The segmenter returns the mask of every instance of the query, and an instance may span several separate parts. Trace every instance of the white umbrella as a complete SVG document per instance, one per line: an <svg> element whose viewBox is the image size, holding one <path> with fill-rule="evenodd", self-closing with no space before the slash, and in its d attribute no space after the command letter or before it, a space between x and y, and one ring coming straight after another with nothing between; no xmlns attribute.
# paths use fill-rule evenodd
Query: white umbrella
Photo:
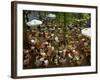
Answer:
<svg viewBox="0 0 100 80"><path fill-rule="evenodd" d="M55 18L56 16L57 15L51 13L46 16L50 18Z"/></svg>
<svg viewBox="0 0 100 80"><path fill-rule="evenodd" d="M31 27L34 26L41 25L43 22L39 20L34 19L26 23L27 25Z"/></svg>
<svg viewBox="0 0 100 80"><path fill-rule="evenodd" d="M85 29L81 30L82 34L87 36L90 37L91 37L91 28L83 28Z"/></svg>

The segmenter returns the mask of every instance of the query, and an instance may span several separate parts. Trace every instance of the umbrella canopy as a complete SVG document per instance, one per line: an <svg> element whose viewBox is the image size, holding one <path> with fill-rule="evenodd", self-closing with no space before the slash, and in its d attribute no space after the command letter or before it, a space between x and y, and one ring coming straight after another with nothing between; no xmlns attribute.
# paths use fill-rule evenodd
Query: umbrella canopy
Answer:
<svg viewBox="0 0 100 80"><path fill-rule="evenodd" d="M26 23L27 25L28 26L32 26L41 25L43 22L39 20L34 19Z"/></svg>
<svg viewBox="0 0 100 80"><path fill-rule="evenodd" d="M57 15L51 13L46 16L50 18L55 18L56 16Z"/></svg>
<svg viewBox="0 0 100 80"><path fill-rule="evenodd" d="M90 37L91 37L91 28L83 28L85 29L81 30L82 34L87 36Z"/></svg>

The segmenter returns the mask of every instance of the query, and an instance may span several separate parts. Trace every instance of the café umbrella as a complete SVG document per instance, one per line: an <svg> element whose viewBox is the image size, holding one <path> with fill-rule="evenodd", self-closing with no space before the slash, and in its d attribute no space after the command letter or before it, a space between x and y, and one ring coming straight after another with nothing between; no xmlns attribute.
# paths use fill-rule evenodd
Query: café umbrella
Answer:
<svg viewBox="0 0 100 80"><path fill-rule="evenodd" d="M56 16L57 15L51 13L46 16L49 18L54 19Z"/></svg>
<svg viewBox="0 0 100 80"><path fill-rule="evenodd" d="M35 19L32 20L26 23L28 27L29 26L31 27L41 25L43 22L39 20Z"/></svg>
<svg viewBox="0 0 100 80"><path fill-rule="evenodd" d="M85 28L81 30L82 34L85 35L89 37L91 37L91 28Z"/></svg>

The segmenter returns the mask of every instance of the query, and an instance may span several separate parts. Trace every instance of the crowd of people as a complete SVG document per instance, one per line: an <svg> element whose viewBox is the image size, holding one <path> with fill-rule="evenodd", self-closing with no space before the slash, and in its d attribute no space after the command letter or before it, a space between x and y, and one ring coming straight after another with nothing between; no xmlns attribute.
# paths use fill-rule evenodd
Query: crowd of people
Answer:
<svg viewBox="0 0 100 80"><path fill-rule="evenodd" d="M80 28L76 26L74 24L72 29L71 27L72 25L65 28L62 27L65 27L60 25L49 23L47 24L43 24L30 29L27 29L25 33L24 32L23 43L23 67L24 69L39 68L43 68L60 67L82 66L86 66L91 64L91 53L90 55L91 47L91 38L82 34ZM66 28L66 33L65 31Z"/></svg>

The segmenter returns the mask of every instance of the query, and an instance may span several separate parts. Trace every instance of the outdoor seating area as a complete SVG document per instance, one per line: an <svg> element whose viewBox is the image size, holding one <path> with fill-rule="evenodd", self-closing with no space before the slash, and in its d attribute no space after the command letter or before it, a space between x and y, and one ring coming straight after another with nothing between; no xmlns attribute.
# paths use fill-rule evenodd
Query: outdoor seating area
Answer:
<svg viewBox="0 0 100 80"><path fill-rule="evenodd" d="M91 64L91 42L90 19L90 14L86 13L78 13L56 12L30 11L24 10L23 13L23 51L23 69L27 69L42 68L46 68L63 67L67 67L84 66L90 66Z"/></svg>

